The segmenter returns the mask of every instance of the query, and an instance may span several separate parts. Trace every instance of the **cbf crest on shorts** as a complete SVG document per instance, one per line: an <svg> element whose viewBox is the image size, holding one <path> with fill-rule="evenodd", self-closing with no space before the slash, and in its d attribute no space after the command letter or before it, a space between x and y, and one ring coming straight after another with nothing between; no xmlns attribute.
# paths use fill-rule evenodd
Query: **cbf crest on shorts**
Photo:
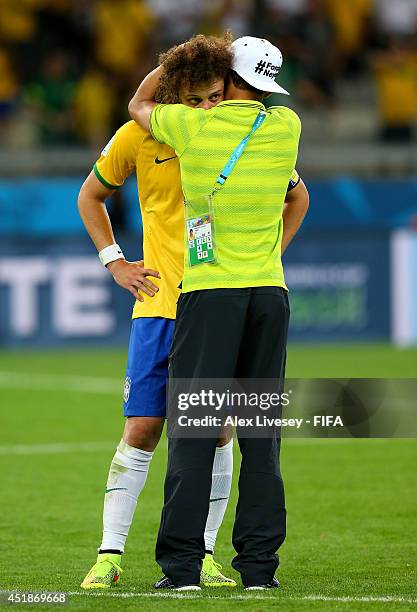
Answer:
<svg viewBox="0 0 417 612"><path fill-rule="evenodd" d="M127 402L128 402L130 395L131 384L132 382L131 378L128 376L126 376L124 383L124 387L123 396L125 404Z"/></svg>

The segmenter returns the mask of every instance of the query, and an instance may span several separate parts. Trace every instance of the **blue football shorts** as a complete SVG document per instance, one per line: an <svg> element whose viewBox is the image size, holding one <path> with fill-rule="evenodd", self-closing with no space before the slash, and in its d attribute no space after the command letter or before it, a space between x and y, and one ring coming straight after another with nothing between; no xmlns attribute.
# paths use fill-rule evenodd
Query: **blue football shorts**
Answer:
<svg viewBox="0 0 417 612"><path fill-rule="evenodd" d="M171 347L175 323L174 320L163 318L149 318L141 317L133 320L131 330L128 354L128 359L124 389L124 417L140 416L161 417L166 417L166 388L168 376L168 355Z"/></svg>

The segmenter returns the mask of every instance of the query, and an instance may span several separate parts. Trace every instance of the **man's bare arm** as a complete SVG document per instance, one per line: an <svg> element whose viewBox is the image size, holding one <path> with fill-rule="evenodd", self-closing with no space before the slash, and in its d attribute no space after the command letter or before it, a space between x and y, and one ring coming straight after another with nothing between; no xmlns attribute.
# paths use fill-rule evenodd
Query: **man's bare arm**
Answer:
<svg viewBox="0 0 417 612"><path fill-rule="evenodd" d="M98 251L116 242L111 223L105 204L105 201L114 191L106 187L96 178L92 171L85 181L80 191L78 199L78 207L80 215L88 232ZM152 297L159 289L146 277L151 276L160 278L158 271L143 268L143 261L135 262L128 262L124 259L120 259L108 264L107 267L118 284L129 291L140 301L144 301L143 297L138 291L142 291Z"/></svg>
<svg viewBox="0 0 417 612"><path fill-rule="evenodd" d="M149 132L150 128L149 124L152 111L157 104L154 100L156 91L158 87L163 68L160 66L146 76L138 88L135 94L129 103L128 110L131 117L134 120L142 127Z"/></svg>
<svg viewBox="0 0 417 612"><path fill-rule="evenodd" d="M284 203L283 220L283 234L281 248L281 253L283 254L299 229L307 212L309 205L309 195L306 187L303 181L301 179L297 186L288 192Z"/></svg>

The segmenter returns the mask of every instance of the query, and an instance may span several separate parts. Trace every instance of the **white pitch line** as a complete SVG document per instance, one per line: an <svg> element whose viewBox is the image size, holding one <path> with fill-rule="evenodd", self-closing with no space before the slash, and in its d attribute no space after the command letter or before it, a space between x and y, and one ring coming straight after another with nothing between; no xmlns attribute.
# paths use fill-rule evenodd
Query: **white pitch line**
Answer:
<svg viewBox="0 0 417 612"><path fill-rule="evenodd" d="M44 390L51 390L101 394L110 395L118 395L122 396L122 389L123 385L121 380L86 376L60 375L25 372L16 372L0 371L0 387L4 388L19 389Z"/></svg>
<svg viewBox="0 0 417 612"><path fill-rule="evenodd" d="M270 600L275 598L269 596L249 594L232 594L229 596L224 596L208 595L205 591L198 594L193 594L170 592L159 593L139 592L107 592L75 591L66 593L71 596L113 597L120 598L157 598L190 599L200 600L204 599L224 601L243 600L251 599L258 600ZM404 597L390 596L345 596L337 597L316 595L296 596L287 596L282 594L282 592L276 592L277 598L298 601L321 601L355 603L370 603L374 602L381 603L408 603L412 604L417 603L417 599Z"/></svg>
<svg viewBox="0 0 417 612"><path fill-rule="evenodd" d="M33 455L56 454L87 452L107 451L116 447L117 443L116 442L92 442L70 443L31 444L4 445L0 446L0 455Z"/></svg>
<svg viewBox="0 0 417 612"><path fill-rule="evenodd" d="M336 597L313 595L310 595L302 597L303 600L318 601L327 601L350 602L352 601L357 602L369 602L392 603L417 603L417 598L410 598L391 596L362 596L354 597L346 596Z"/></svg>

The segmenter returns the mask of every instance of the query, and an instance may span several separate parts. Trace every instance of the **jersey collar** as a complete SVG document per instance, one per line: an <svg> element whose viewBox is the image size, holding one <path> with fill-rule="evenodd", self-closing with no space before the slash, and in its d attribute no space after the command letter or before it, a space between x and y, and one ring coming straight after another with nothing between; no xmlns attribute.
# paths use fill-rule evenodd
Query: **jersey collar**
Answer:
<svg viewBox="0 0 417 612"><path fill-rule="evenodd" d="M239 100L236 99L232 100L226 100L218 104L216 108L223 106L242 106L246 108L255 108L259 110L266 110L266 108L262 102L253 100Z"/></svg>

